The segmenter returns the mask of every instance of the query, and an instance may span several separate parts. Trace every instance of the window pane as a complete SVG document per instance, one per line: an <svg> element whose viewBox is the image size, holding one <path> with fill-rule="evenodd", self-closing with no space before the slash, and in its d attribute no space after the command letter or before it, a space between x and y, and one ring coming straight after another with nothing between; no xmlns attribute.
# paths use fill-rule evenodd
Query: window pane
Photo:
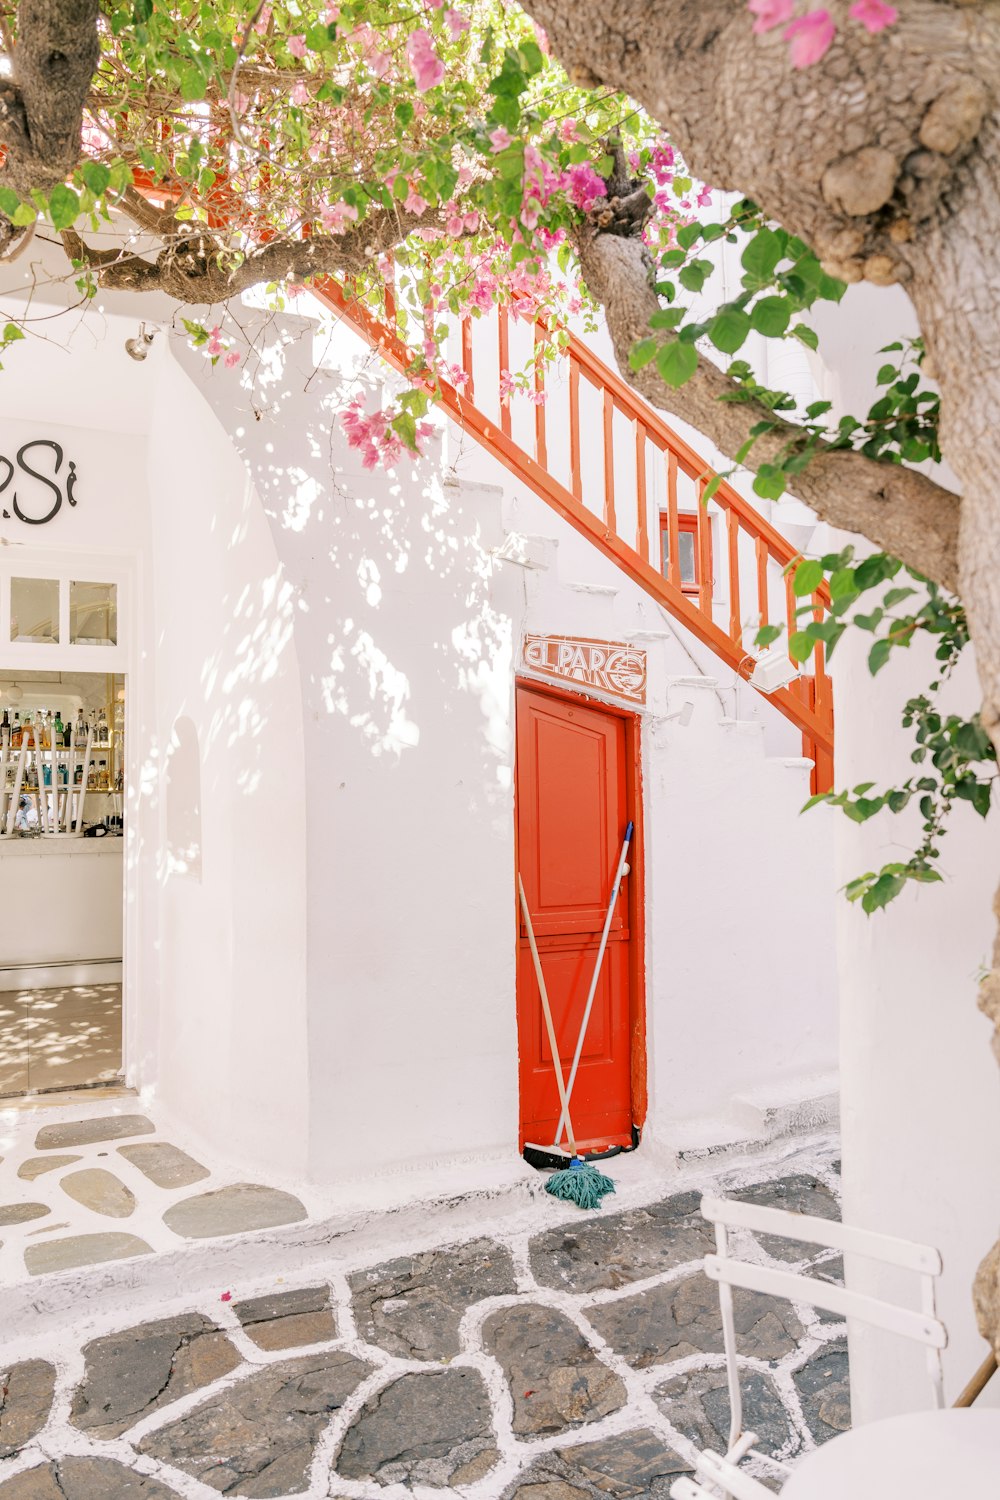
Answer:
<svg viewBox="0 0 1000 1500"><path fill-rule="evenodd" d="M59 584L57 580L22 578L11 579L11 639L29 643L57 643L59 639Z"/></svg>
<svg viewBox="0 0 1000 1500"><path fill-rule="evenodd" d="M117 643L117 585L86 582L70 582L70 640L72 644L91 645L113 645Z"/></svg>
<svg viewBox="0 0 1000 1500"><path fill-rule="evenodd" d="M678 538L678 543L680 574L682 583L693 583L697 580L695 555L695 535L693 531L687 530L680 530Z"/></svg>

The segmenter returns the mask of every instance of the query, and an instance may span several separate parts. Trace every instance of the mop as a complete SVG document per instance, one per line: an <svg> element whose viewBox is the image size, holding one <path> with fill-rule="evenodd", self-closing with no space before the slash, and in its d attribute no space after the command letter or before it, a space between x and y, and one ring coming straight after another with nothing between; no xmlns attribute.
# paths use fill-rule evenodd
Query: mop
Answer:
<svg viewBox="0 0 1000 1500"><path fill-rule="evenodd" d="M561 1112L555 1138L555 1150L565 1129L571 1152L568 1168L553 1173L546 1185L546 1191L558 1198L574 1202L582 1208L598 1208L604 1195L615 1191L613 1181L579 1156L571 1122L570 1101L593 1003L615 903L622 878L627 868L626 858L634 826L630 821L626 830L576 1048L568 1086L564 1079L548 997L522 880L518 874L519 895L539 990L561 1108Z"/></svg>

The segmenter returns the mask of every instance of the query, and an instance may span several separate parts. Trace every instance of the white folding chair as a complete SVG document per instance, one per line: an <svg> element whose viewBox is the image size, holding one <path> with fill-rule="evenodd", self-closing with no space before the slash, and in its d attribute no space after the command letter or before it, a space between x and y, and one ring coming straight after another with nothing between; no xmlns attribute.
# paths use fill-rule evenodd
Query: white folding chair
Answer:
<svg viewBox="0 0 1000 1500"><path fill-rule="evenodd" d="M704 1258L705 1275L718 1282L731 1417L728 1446L724 1457L708 1449L697 1456L694 1479L687 1476L676 1481L669 1492L673 1500L717 1500L720 1495L737 1500L773 1500L773 1492L737 1466L751 1453L787 1476L791 1471L787 1465L756 1450L757 1435L743 1430L743 1413L738 1371L732 1288L739 1287L809 1305L907 1337L925 1345L935 1407L944 1407L941 1354L948 1337L935 1309L935 1279L941 1272L941 1254L934 1248L824 1219L707 1195L701 1202L701 1214L715 1225L717 1253ZM919 1312L818 1280L812 1276L738 1259L731 1253L729 1230L746 1230L857 1255L919 1275L922 1307Z"/></svg>

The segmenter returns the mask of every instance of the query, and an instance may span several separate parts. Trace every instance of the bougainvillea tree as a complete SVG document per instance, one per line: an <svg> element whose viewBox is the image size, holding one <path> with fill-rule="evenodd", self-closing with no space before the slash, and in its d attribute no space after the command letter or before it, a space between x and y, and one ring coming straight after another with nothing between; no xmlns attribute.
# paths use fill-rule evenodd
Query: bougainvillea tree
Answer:
<svg viewBox="0 0 1000 1500"><path fill-rule="evenodd" d="M188 336L223 366L238 367L247 352L226 316L227 302L261 285L280 303L326 275L405 334L414 352L409 390L373 410L354 398L342 415L346 434L370 465L400 463L419 451L438 379L463 380L446 356L445 321L507 303L525 319L543 313L555 333L580 309L602 310L624 374L650 402L687 420L753 474L759 495L796 494L832 525L863 535L878 550L802 561L793 584L805 602L825 575L833 602L823 621L808 607L788 649L805 660L819 634L832 649L849 623L871 633L871 670L924 634L935 639L939 680L905 706L915 738L913 778L878 795L869 786L834 798L853 819L918 804L925 839L910 859L861 877L848 892L873 912L914 880L936 879L937 843L954 802L988 811L1000 736L1000 515L991 484L991 424L1000 385L1000 264L997 260L1000 8L993 0L832 0L525 0L526 12L497 0L25 0L0 9L0 258L24 256L41 224L58 234L81 299L101 288L168 295ZM907 289L921 333L877 353L880 397L868 412L831 422L825 402L801 409L788 393L763 387L740 352L750 333L817 345L808 310L858 281ZM975 643L984 706L972 719L942 713L935 692L970 636ZM738 293L711 306L714 240L736 244L744 272ZM1000 1347L1000 1248L979 1277L983 1325ZM914 466L945 455L962 486L960 498ZM1000 1031L1000 947L980 999ZM504 371L500 388L534 390L529 371ZM27 320L7 323L0 345L12 345L32 330Z"/></svg>

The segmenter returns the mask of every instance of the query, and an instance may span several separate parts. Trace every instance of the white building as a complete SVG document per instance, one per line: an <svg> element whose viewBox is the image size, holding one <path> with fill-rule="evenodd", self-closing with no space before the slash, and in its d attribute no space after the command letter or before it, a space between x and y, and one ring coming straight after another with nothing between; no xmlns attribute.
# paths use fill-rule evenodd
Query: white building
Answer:
<svg viewBox="0 0 1000 1500"><path fill-rule="evenodd" d="M966 975L984 936L972 922L961 956L939 949L940 976L911 972L905 1004L947 1033L954 1080L925 1058L937 1097L962 1099L961 1127L946 1107L923 1138L910 1100L913 1060L879 1018L886 954L874 925L859 939L855 912L839 918L836 888L863 860L859 835L822 808L798 818L814 772L801 731L712 647L712 627L742 663L757 623L759 573L773 618L786 607L780 565L762 538L784 523L794 553L819 541L800 507L742 525L715 501L699 523L696 486L677 465L678 608L672 611L556 513L532 469L510 472L510 450L538 438L537 409L515 406L507 434L477 345L476 403L491 431L483 444L446 422L423 460L388 474L363 472L334 415L351 379L381 381L362 342L343 330L327 351L310 318L246 312L264 350L252 386L161 332L141 363L125 352L140 317L168 319L168 309L111 296L86 314L68 313L7 356L0 442L10 473L0 495L0 703L112 709L124 679L124 839L0 839L4 986L123 978L123 1078L208 1149L279 1181L317 1183L350 1201L376 1184L387 1203L415 1173L441 1191L519 1180L523 1142L552 1140L556 1097L516 893L521 870L568 1056L626 823L637 827L575 1093L577 1135L592 1145L633 1144L664 1172L682 1155L759 1144L833 1121L836 1101L838 967L845 1003L848 1213L871 1227L941 1242L962 1234L961 1273L946 1273L955 1384L979 1362L967 1292L971 1267L990 1242L997 1194L981 1191L996 1103L985 1036ZM594 523L647 550L647 571L661 570L661 513L670 515L668 462L649 450L643 523L633 427L584 377L577 443L558 389L545 410L546 471L601 508L607 487L606 433L614 439L614 518ZM894 951L948 918L950 895L932 891L885 922ZM857 731L862 671L852 662L836 687L851 782L869 751ZM113 644L74 607L74 585L114 589ZM932 1189L960 1169L962 1213L949 1217ZM879 1151L884 1111L898 1124L897 1163Z"/></svg>

